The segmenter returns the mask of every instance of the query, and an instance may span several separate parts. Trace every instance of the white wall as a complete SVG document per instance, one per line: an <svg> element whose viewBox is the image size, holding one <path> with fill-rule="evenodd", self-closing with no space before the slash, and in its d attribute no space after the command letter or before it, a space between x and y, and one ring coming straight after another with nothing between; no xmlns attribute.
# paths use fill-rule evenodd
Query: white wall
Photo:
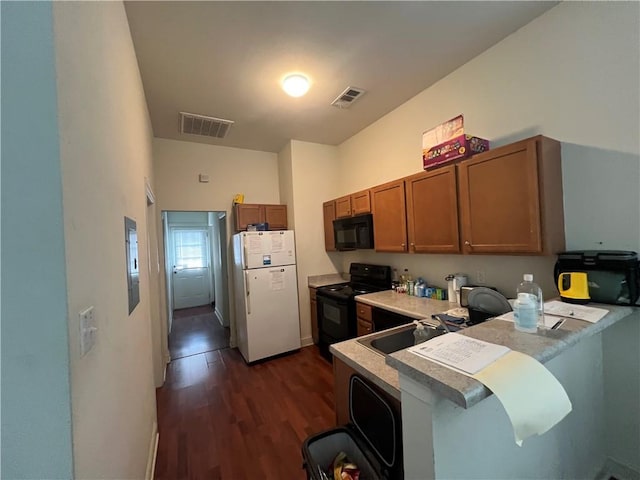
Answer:
<svg viewBox="0 0 640 480"><path fill-rule="evenodd" d="M74 461L75 477L80 478L144 478L157 427L152 362L150 303L157 301L158 293L150 291L148 262L147 243L145 176L153 186L150 121L123 4L118 2L60 2L53 3L61 153L68 302ZM125 215L137 221L140 270L140 303L128 314L124 228ZM98 330L96 344L84 357L79 357L78 312L90 306L94 307Z"/></svg>
<svg viewBox="0 0 640 480"><path fill-rule="evenodd" d="M640 92L640 10L637 2L563 2L339 146L341 195L421 171L421 132L460 113L464 114L468 132L487 138L496 146L538 134L550 136L562 142L565 228L568 249L623 249L640 250L640 148L638 143ZM345 269L350 261L363 260L409 269L444 287L443 272L466 272L475 281L475 271L485 271L487 284L498 286L506 295L513 295L523 272L532 272L547 296L557 296L552 277L554 258L491 256L381 254L358 252L343 255ZM640 388L624 389L625 378L640 378L640 369L637 359L637 328L633 330L633 322L626 322L615 337L627 339L625 361L608 361L615 341L605 342L604 363L612 387L607 399L619 398L617 405L607 404L608 413L617 419L609 423L614 429L626 423L631 432L636 432L640 421L638 408L628 410L627 406L640 404ZM610 430L609 454L640 471L640 443L637 437L628 445L629 435Z"/></svg>
<svg viewBox="0 0 640 480"><path fill-rule="evenodd" d="M543 134L562 141L567 248L640 249L640 209L638 144L639 118L638 5L633 3L611 3L565 2L554 8L339 146L341 194L349 193L410 174L421 170L421 134L425 130L463 112L468 132L490 139L494 147L537 134ZM408 264L414 275L422 274L429 280L444 285L442 273L459 271L469 274L474 282L478 270L486 272L486 284L498 286L505 294L513 295L525 267L532 272L547 296L556 295L551 269L553 264L548 258L522 257L415 255L392 255L383 259L398 267ZM625 211L620 215L612 216L611 211Z"/></svg>
<svg viewBox="0 0 640 480"><path fill-rule="evenodd" d="M308 276L340 272L341 263L340 258L334 263L324 250L324 233L322 202L335 196L337 181L337 147L292 140L279 155L281 200L288 205L289 223L295 226L301 337L302 345L312 344L309 301Z"/></svg>
<svg viewBox="0 0 640 480"><path fill-rule="evenodd" d="M272 153L154 138L153 143L155 180L159 206L162 210L203 211L223 211L230 212L233 198L236 193L245 193L245 203L279 203L279 196L277 155ZM199 183L198 178L199 173L210 175L210 183Z"/></svg>
<svg viewBox="0 0 640 480"><path fill-rule="evenodd" d="M0 477L9 479L36 478L73 478L73 470L67 317L61 173L58 130L52 21L52 2L1 2L2 54L2 177L1 330L2 395L1 400L1 438L2 448Z"/></svg>

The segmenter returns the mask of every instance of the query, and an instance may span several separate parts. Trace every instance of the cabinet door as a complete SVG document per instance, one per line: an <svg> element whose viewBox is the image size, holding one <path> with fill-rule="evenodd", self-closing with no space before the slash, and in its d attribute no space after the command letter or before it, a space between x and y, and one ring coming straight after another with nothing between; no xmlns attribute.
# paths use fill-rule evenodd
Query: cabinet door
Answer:
<svg viewBox="0 0 640 480"><path fill-rule="evenodd" d="M369 213L371 212L370 193L368 189L351 195L352 215L359 215Z"/></svg>
<svg viewBox="0 0 640 480"><path fill-rule="evenodd" d="M462 230L463 252L468 253L540 253L542 249L540 198L538 175L537 145L535 139L530 139L478 155L459 164L460 211L462 222Z"/></svg>
<svg viewBox="0 0 640 480"><path fill-rule="evenodd" d="M351 196L345 196L335 200L335 208L336 218L340 218L349 217L352 215L351 204Z"/></svg>
<svg viewBox="0 0 640 480"><path fill-rule="evenodd" d="M334 234L333 221L336 217L336 205L334 200L327 202L323 203L324 234L325 244L325 251L335 251L335 239Z"/></svg>
<svg viewBox="0 0 640 480"><path fill-rule="evenodd" d="M264 209L264 216L265 220L263 220L269 224L269 230L286 230L288 225L287 220L287 205L263 205Z"/></svg>
<svg viewBox="0 0 640 480"><path fill-rule="evenodd" d="M459 238L457 188L455 165L451 165L433 171L420 173L405 179L407 204L407 224L409 244L409 251L417 253L460 253Z"/></svg>
<svg viewBox="0 0 640 480"><path fill-rule="evenodd" d="M371 321L370 323L358 317L357 320L357 335L358 337L372 333L373 330Z"/></svg>
<svg viewBox="0 0 640 480"><path fill-rule="evenodd" d="M236 231L242 231L247 230L247 225L264 222L265 218L263 206L258 204L237 204L235 207L235 217Z"/></svg>
<svg viewBox="0 0 640 480"><path fill-rule="evenodd" d="M407 252L407 241L405 195L405 191L404 180L398 180L372 188L371 191L374 231L374 242L376 251L387 252Z"/></svg>
<svg viewBox="0 0 640 480"><path fill-rule="evenodd" d="M314 344L318 344L319 338L317 318L317 309L316 288L310 287L309 286L310 304L310 311L311 327L312 337Z"/></svg>

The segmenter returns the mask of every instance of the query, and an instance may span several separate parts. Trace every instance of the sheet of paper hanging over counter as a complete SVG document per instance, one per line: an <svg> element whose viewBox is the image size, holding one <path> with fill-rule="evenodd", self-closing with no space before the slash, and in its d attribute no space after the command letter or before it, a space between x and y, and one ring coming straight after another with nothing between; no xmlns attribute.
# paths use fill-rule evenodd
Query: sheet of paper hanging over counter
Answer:
<svg viewBox="0 0 640 480"><path fill-rule="evenodd" d="M541 435L558 423L572 410L571 402L563 387L558 381L543 365L533 358L520 352L512 351L507 347L486 342L455 333L448 333L408 349L408 351L468 375L481 382L490 389L502 404L512 424L516 444L521 446L523 440L533 435Z"/></svg>
<svg viewBox="0 0 640 480"><path fill-rule="evenodd" d="M542 435L562 420L572 409L572 404L566 392L560 383L543 365L533 358L520 352L511 351L472 377L481 382L493 392L503 405L512 424L516 444L520 447L525 439L534 435Z"/></svg>

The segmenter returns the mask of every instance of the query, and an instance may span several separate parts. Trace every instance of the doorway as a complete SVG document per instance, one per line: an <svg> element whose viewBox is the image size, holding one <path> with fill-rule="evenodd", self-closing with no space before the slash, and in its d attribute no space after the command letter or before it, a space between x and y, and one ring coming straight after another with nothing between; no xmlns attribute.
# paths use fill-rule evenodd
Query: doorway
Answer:
<svg viewBox="0 0 640 480"><path fill-rule="evenodd" d="M162 213L165 243L165 264L168 306L168 345L171 359L174 359L229 347L228 293L227 266L226 212L167 211Z"/></svg>

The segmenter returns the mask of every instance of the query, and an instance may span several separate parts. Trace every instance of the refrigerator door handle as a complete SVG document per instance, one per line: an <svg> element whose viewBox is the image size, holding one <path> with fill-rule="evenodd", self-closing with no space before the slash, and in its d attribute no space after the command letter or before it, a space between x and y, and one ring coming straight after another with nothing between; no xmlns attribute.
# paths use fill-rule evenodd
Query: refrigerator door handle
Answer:
<svg viewBox="0 0 640 480"><path fill-rule="evenodd" d="M245 271L245 287L247 300L246 298L247 312L247 314L251 314L250 289L249 291L249 277L250 273Z"/></svg>

